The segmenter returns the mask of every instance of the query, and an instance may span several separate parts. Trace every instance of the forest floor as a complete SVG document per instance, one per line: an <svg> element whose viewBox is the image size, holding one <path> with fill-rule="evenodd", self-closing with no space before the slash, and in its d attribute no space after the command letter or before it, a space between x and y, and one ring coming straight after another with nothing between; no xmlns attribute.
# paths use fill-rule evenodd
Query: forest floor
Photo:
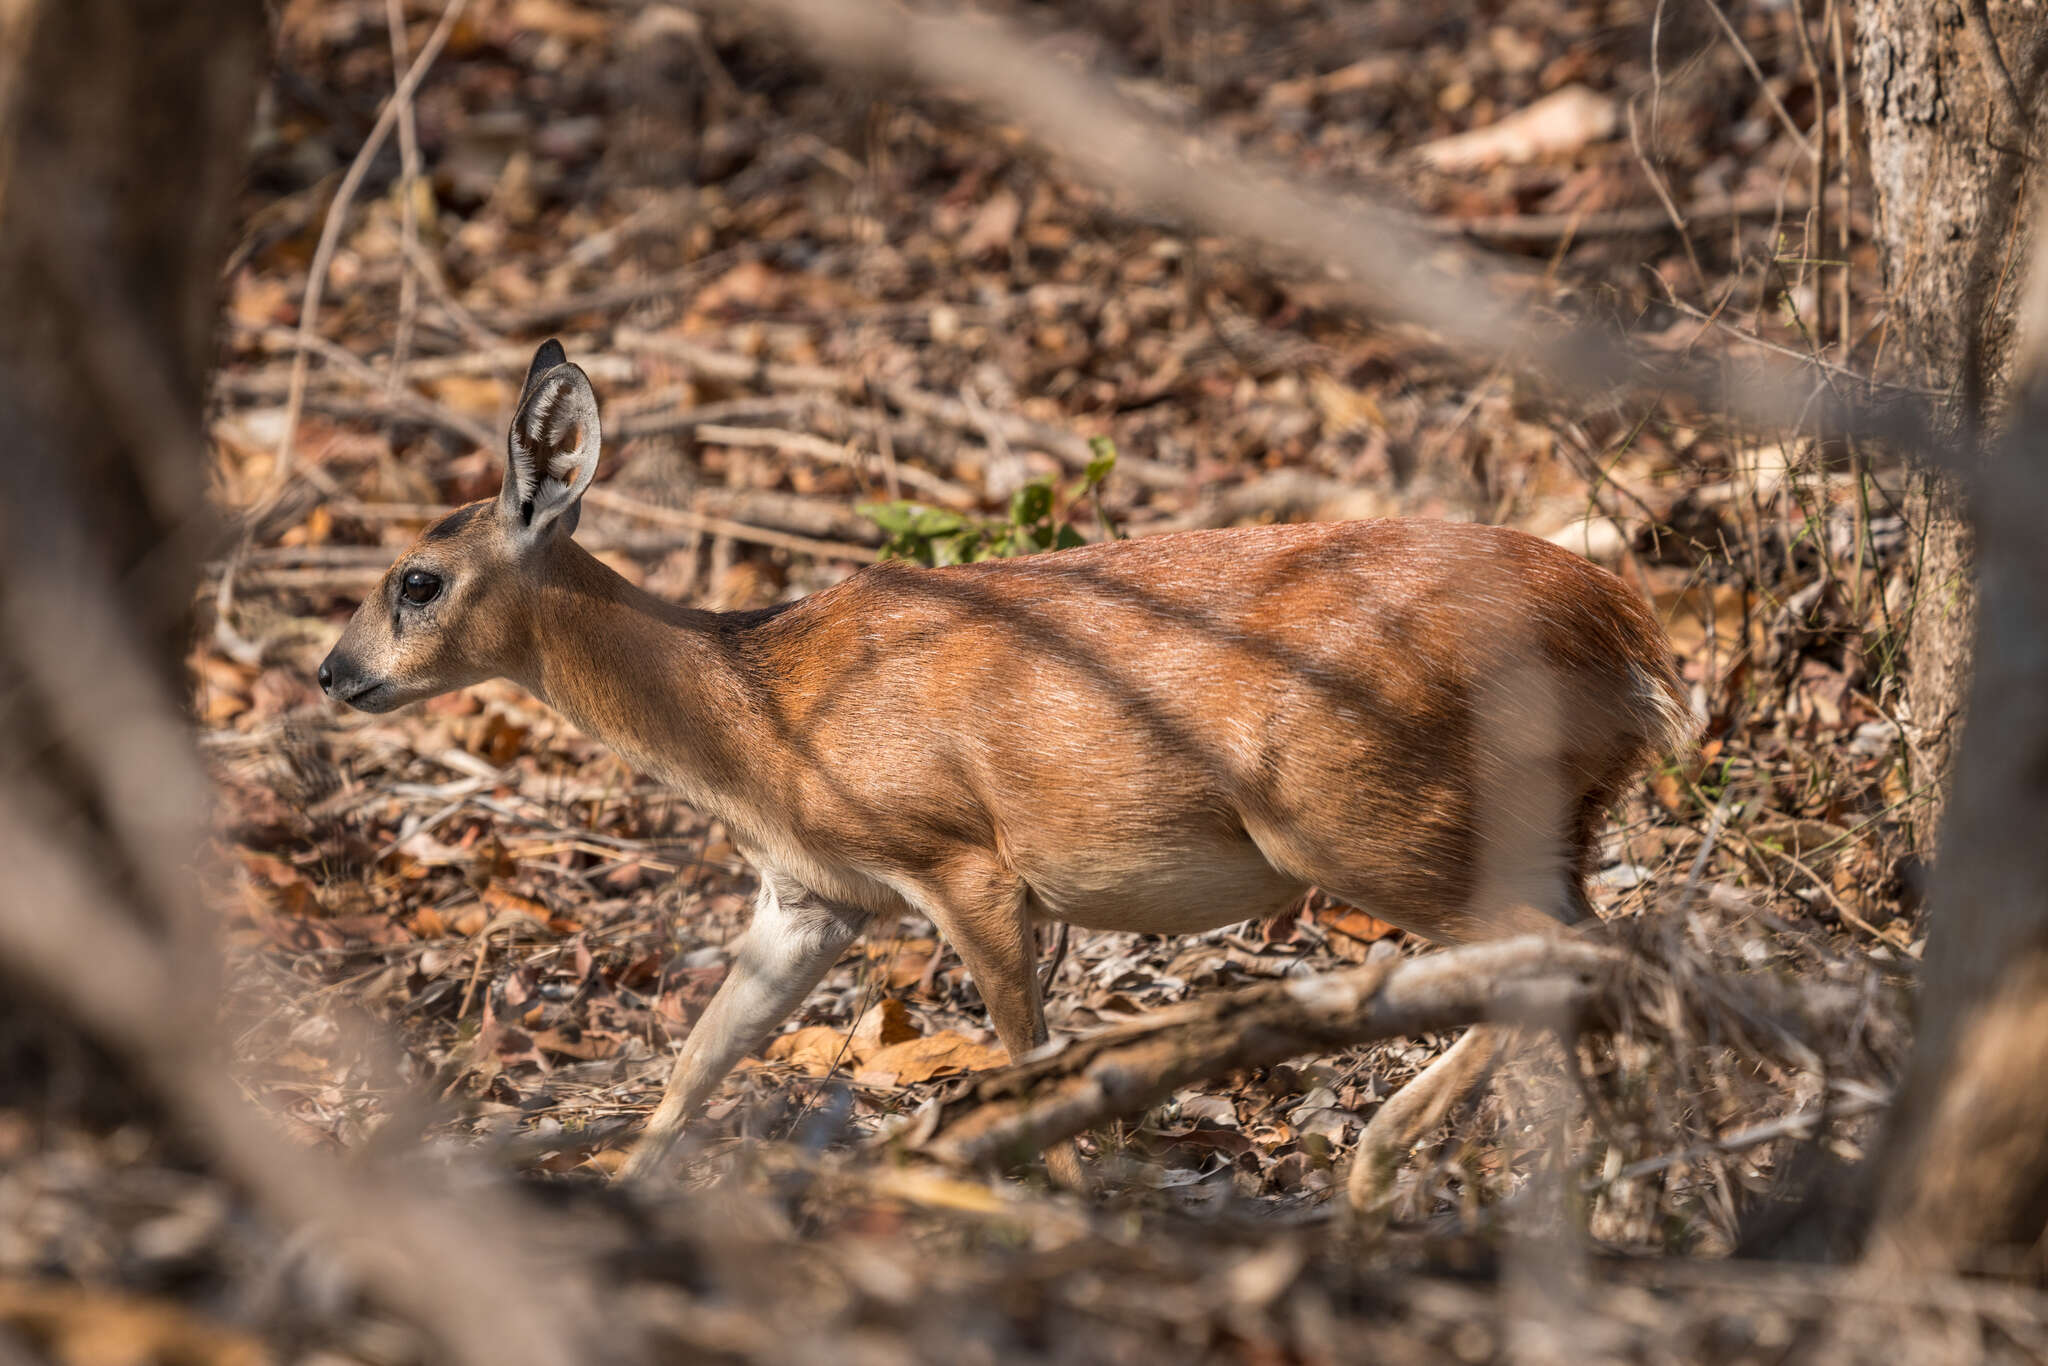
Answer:
<svg viewBox="0 0 2048 1366"><path fill-rule="evenodd" d="M240 1083L304 1144L350 1152L416 1131L567 1189L594 1191L659 1091L672 1051L725 973L755 886L724 831L507 682L370 718L323 702L312 670L399 548L452 506L496 492L505 422L535 343L557 335L601 393L607 450L577 538L651 592L706 607L758 607L828 586L873 558L883 534L856 506L899 499L995 519L1030 479L1075 480L1097 436L1120 452L1103 504L1122 534L1281 520L1432 515L1522 527L1609 566L1656 604L1708 726L1701 750L1653 771L1614 813L1594 888L1613 932L1703 973L1785 975L1853 990L1862 1012L1821 1043L1663 1025L1576 1050L1609 1107L1557 1124L1556 1057L1534 1044L1404 1172L1390 1228L1370 1236L1338 1219L1343 1164L1365 1119L1450 1039L1405 1039L1221 1077L1082 1142L1111 1189L1086 1207L1022 1177L969 1180L874 1156L874 1135L1002 1056L965 972L920 919L882 927L851 953L692 1130L688 1212L661 1236L701 1254L708 1220L746 1224L734 1262L803 1266L801 1304L754 1272L647 1274L693 1308L643 1313L646 1330L722 1356L794 1356L805 1334L845 1334L845 1355L1125 1358L1526 1357L1600 1323L1597 1356L1779 1360L1812 1337L1837 1288L1723 1261L1765 1208L1803 1196L1819 1164L1863 1159L1923 941L1909 819L1919 794L1896 657L1915 592L1900 470L1885 456L1798 431L1748 431L1656 395L1587 406L1350 311L1326 285L1130 212L1015 136L934 95L829 84L772 36L673 6L471 0L415 99L418 175L393 135L346 203L336 193L394 83L386 6L358 0L288 0L230 272L213 417L220 507L250 533L203 593L192 707L221 786L218 897L233 963L224 1002ZM1551 0L1448 6L1271 1L1230 6L1018 6L1059 60L1090 64L1151 112L1357 196L1403 199L1445 233L1524 259L1537 295L1696 359L1790 351L1830 378L1882 366L1886 334L1865 182L1835 152L1847 112L1823 25L1803 43L1791 7L1744 7L1731 38L1697 5L1651 31L1660 6ZM1430 951L1370 914L1317 897L1287 917L1182 939L1075 931L1048 996L1054 1034L1082 1034L1236 986ZM205 1200L90 1127L0 1179L0 1212L87 1206L0 1244L0 1268L173 1285L211 1233L125 1263L107 1250ZM1591 1279L1567 1295L1519 1237L1542 1172L1578 1180ZM426 42L441 7L408 5L407 52ZM306 283L329 224L338 229L310 316ZM363 1326L320 1349L379 1360ZM292 359L303 338L311 366L294 413Z"/></svg>

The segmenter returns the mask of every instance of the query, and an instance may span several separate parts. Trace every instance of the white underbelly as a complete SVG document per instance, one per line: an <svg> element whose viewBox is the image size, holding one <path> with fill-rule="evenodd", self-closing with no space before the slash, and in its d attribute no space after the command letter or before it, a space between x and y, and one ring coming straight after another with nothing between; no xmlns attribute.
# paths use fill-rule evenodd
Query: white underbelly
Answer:
<svg viewBox="0 0 2048 1366"><path fill-rule="evenodd" d="M1071 864L1022 869L1030 891L1030 909L1035 917L1066 922L1085 929L1160 934L1189 934L1279 913L1306 891L1305 885L1278 872L1252 849L1246 852L1182 852L1123 863L1075 859Z"/></svg>

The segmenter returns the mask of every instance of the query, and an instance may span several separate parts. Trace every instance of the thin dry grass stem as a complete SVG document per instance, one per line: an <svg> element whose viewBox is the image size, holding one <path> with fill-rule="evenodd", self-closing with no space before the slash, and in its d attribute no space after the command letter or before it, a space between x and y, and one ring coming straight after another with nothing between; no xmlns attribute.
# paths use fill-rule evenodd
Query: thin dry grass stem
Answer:
<svg viewBox="0 0 2048 1366"><path fill-rule="evenodd" d="M336 191L318 240L301 299L291 379L286 399L284 424L273 459L272 483L281 486L290 473L294 438L304 399L308 351L311 346L325 282L349 210L375 156L403 110L409 109L412 96L447 42L467 0L449 0L438 22L417 56L398 81Z"/></svg>
<svg viewBox="0 0 2048 1366"><path fill-rule="evenodd" d="M1686 254L1696 288L1704 295L1707 288L1706 276L1690 235L1686 218L1674 200L1664 177L1644 143L1637 114L1637 102L1631 99L1625 108L1632 150L1672 227L1678 236Z"/></svg>
<svg viewBox="0 0 2048 1366"><path fill-rule="evenodd" d="M416 262L420 255L417 192L421 182L422 163L412 91L406 90L402 98L395 90L393 98L399 107L397 124L401 156L400 196L402 261L399 310L391 356L387 392L394 395L403 382L419 301L419 268ZM403 85L409 59L403 0L386 0L385 8L393 59L393 79Z"/></svg>

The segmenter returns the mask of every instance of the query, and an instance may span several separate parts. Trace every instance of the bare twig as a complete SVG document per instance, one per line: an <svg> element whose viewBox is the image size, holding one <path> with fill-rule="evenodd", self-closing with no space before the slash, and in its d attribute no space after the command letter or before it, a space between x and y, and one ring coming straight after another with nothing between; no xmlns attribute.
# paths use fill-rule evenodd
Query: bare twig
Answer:
<svg viewBox="0 0 2048 1366"><path fill-rule="evenodd" d="M1842 1103L1816 1106L1740 1128L1714 1140L1628 1164L1612 1177L1587 1180L1584 1188L1589 1191L1663 1171L1675 1165L1708 1156L1733 1154L1786 1136L1809 1134L1818 1126L1832 1120L1850 1118L1884 1108L1890 1101L1890 1095L1854 1097Z"/></svg>
<svg viewBox="0 0 2048 1366"><path fill-rule="evenodd" d="M1650 153L1644 145L1633 99L1627 106L1627 119L1632 149L1684 249L1693 274L1695 287L1705 293L1706 278L1690 236L1685 215L1680 211Z"/></svg>
<svg viewBox="0 0 2048 1366"><path fill-rule="evenodd" d="M1808 158L1815 158L1820 154L1796 123L1770 84L1753 55L1716 0L1701 0L1712 15L1754 80L1778 120L1795 143Z"/></svg>
<svg viewBox="0 0 2048 1366"><path fill-rule="evenodd" d="M1986 0L1963 0L1962 9L1965 33L1983 76L2012 126L2023 140L2030 138L2032 125L2019 91L1990 25Z"/></svg>
<svg viewBox="0 0 2048 1366"><path fill-rule="evenodd" d="M872 561L875 553L872 547L777 532L697 511L659 506L602 487L589 490L584 496L587 504L660 525L719 536L827 559L863 563Z"/></svg>
<svg viewBox="0 0 2048 1366"><path fill-rule="evenodd" d="M761 427L740 427L706 423L695 428L697 440L712 445L766 447L843 468L865 469L868 463L849 445L830 441L812 434ZM926 498L944 506L961 509L975 507L981 500L971 489L942 476L911 466L894 466L895 480Z"/></svg>
<svg viewBox="0 0 2048 1366"><path fill-rule="evenodd" d="M326 277L347 213L373 160L403 108L408 108L413 94L446 43L467 0L449 0L438 23L386 102L335 194L314 253L300 305L294 364L286 405L286 417L273 462L273 481L280 484L289 473L295 432L303 400L306 371L306 350L311 344Z"/></svg>
<svg viewBox="0 0 2048 1366"><path fill-rule="evenodd" d="M983 410L979 415L966 403L905 384L868 381L851 372L822 366L771 362L709 347L678 337L622 327L614 337L616 345L661 356L706 377L772 389L819 390L852 399L874 392L902 412L944 426L1047 452L1073 471L1084 470L1092 456L1087 440L1071 430L1011 413ZM1119 455L1117 474L1151 487L1183 488L1190 477L1186 471L1140 457Z"/></svg>

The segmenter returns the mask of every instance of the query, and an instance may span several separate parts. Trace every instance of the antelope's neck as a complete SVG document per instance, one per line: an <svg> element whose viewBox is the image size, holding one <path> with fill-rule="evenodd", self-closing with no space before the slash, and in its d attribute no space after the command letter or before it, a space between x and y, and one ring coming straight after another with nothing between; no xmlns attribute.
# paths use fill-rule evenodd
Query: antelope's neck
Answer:
<svg viewBox="0 0 2048 1366"><path fill-rule="evenodd" d="M637 588L578 548L550 572L533 605L533 677L515 679L636 767L661 779L704 813L730 819L749 803L750 774L763 755L750 736L758 702L720 627L718 614L674 606Z"/></svg>

